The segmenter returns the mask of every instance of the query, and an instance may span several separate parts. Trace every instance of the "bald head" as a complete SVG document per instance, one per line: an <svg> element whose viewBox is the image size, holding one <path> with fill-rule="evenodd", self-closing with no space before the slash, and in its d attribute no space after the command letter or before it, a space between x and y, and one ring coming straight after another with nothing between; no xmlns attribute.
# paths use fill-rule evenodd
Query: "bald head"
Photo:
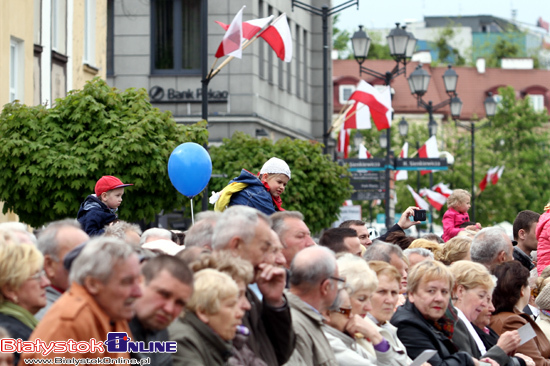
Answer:
<svg viewBox="0 0 550 366"><path fill-rule="evenodd" d="M309 287L315 287L322 281L334 275L335 271L337 271L337 265L335 255L330 249L320 246L312 246L297 253L292 262L290 268L290 283L292 288L294 286L306 289Z"/></svg>

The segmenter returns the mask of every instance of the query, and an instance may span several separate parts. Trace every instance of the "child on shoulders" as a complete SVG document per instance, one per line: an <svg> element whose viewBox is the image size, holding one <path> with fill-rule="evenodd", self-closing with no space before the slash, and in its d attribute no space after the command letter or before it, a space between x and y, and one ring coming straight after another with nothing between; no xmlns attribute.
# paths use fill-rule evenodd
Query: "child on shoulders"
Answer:
<svg viewBox="0 0 550 366"><path fill-rule="evenodd" d="M448 197L447 201L448 209L443 216L442 222L444 231L442 237L445 242L456 236L461 231L466 229L469 230L477 231L481 229L481 225L478 223L464 227L460 227L463 224L470 221L468 211L471 206L470 202L471 196L466 190L460 189L455 189L452 194Z"/></svg>

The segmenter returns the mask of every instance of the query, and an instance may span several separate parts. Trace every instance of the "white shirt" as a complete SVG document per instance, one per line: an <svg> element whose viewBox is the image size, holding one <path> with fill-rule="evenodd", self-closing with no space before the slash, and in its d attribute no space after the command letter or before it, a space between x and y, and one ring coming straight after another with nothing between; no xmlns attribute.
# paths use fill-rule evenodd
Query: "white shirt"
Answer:
<svg viewBox="0 0 550 366"><path fill-rule="evenodd" d="M459 317L465 324L470 334L474 339L476 343L481 355L484 355L487 351L481 339L473 327L471 323L466 317L462 311L459 308L455 307L457 311Z"/></svg>

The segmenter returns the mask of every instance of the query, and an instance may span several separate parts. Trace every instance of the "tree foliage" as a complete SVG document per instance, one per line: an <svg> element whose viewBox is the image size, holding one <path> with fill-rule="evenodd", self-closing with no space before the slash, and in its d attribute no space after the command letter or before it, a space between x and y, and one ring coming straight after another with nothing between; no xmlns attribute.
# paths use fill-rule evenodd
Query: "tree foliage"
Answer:
<svg viewBox="0 0 550 366"><path fill-rule="evenodd" d="M322 145L316 141L281 139L274 143L268 139L256 139L238 131L231 139L224 139L224 143L218 147L212 147L210 151L213 164L213 174L225 174L228 178L213 178L209 190L220 191L233 178L239 175L243 168L255 173L259 172L262 166L269 158L276 156L286 161L291 169L292 178L282 196L283 206L286 210L298 210L305 216L305 221L314 233L330 226L336 220L339 209L344 201L350 197L352 190L346 168L330 160L330 156L322 154Z"/></svg>
<svg viewBox="0 0 550 366"><path fill-rule="evenodd" d="M96 181L103 175L115 175L125 182L135 183L133 187L128 188L120 212L120 218L128 221L151 220L163 209L170 209L183 206L186 200L171 185L167 172L167 161L173 149L183 142L192 141L202 144L207 141L207 132L203 123L190 126L176 125L169 112L161 112L149 103L145 89L120 91L110 87L102 80L97 78L83 86L83 90L71 91L66 98L57 99L55 105L49 109L42 105L28 106L15 102L5 105L0 116L0 198L4 203L4 212L11 210L20 216L21 220L35 227L53 220L76 216L80 203L93 192Z"/></svg>
<svg viewBox="0 0 550 366"><path fill-rule="evenodd" d="M435 41L435 46L438 52L438 63L451 63L457 65L465 65L465 60L460 54L458 50L454 48L449 45L450 41L454 37L456 33L453 27L454 23L450 23L444 28L440 31L438 37Z"/></svg>

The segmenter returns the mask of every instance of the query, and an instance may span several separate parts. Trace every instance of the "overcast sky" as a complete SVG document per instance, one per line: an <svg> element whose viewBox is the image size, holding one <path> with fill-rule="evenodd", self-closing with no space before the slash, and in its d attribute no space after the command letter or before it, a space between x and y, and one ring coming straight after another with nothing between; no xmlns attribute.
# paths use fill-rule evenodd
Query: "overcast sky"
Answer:
<svg viewBox="0 0 550 366"><path fill-rule="evenodd" d="M516 10L516 19L521 22L536 26L537 18L542 17L545 21L550 22L550 0L428 0L359 0L359 10L354 6L340 12L338 27L352 31L356 30L358 25L363 25L368 29L385 28L394 27L396 22L403 22L407 20L422 20L424 16L448 16L471 15L491 15L507 19L512 19L512 9ZM333 6L341 4L347 0L332 0ZM315 0L321 5L325 0Z"/></svg>

